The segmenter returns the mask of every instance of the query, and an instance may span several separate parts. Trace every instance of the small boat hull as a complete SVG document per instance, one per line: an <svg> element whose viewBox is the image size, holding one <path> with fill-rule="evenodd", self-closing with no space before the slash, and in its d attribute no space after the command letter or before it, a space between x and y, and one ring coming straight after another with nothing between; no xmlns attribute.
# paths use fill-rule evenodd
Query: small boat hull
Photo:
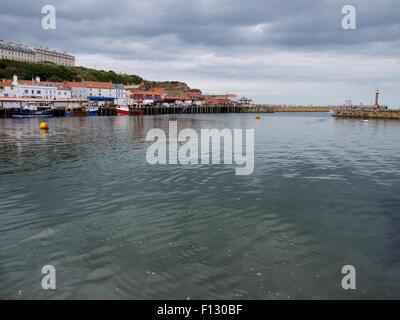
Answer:
<svg viewBox="0 0 400 320"><path fill-rule="evenodd" d="M65 116L88 116L89 111L85 108L73 108L71 109L67 109L65 112Z"/></svg>
<svg viewBox="0 0 400 320"><path fill-rule="evenodd" d="M46 117L53 117L54 115L54 113L52 109L44 110L21 109L13 109L11 114L13 118L27 118Z"/></svg>
<svg viewBox="0 0 400 320"><path fill-rule="evenodd" d="M97 108L95 109L89 109L88 112L88 116L97 116L98 114L98 110Z"/></svg>
<svg viewBox="0 0 400 320"><path fill-rule="evenodd" d="M120 116L129 116L130 114L130 112L129 107L117 107L116 112L117 110L117 115Z"/></svg>

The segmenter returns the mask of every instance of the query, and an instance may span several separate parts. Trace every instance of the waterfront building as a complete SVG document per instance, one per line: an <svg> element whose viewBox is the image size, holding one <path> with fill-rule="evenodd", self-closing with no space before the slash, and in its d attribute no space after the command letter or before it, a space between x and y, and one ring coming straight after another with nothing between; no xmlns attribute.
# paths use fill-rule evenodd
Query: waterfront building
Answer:
<svg viewBox="0 0 400 320"><path fill-rule="evenodd" d="M238 99L238 102L239 104L248 105L252 104L252 100L246 97L242 97Z"/></svg>
<svg viewBox="0 0 400 320"><path fill-rule="evenodd" d="M70 99L72 98L71 91L70 87L65 83L59 82L55 83L54 83L57 87L57 95L56 99Z"/></svg>
<svg viewBox="0 0 400 320"><path fill-rule="evenodd" d="M131 89L129 89L130 97L137 103L143 103L146 101L154 101L152 102L162 101L164 98L165 92L164 88L153 88L149 90Z"/></svg>
<svg viewBox="0 0 400 320"><path fill-rule="evenodd" d="M222 97L218 97L208 96L204 98L204 104L218 105L222 105L229 104L231 102L228 98Z"/></svg>
<svg viewBox="0 0 400 320"><path fill-rule="evenodd" d="M5 59L17 61L30 62L52 62L56 64L67 66L75 66L75 57L71 55L66 52L61 52L47 48L37 47L30 47L26 45L12 42L6 42L0 39L0 59Z"/></svg>
<svg viewBox="0 0 400 320"><path fill-rule="evenodd" d="M235 101L236 101L236 95L232 93L229 93L225 94L219 94L207 95L203 95L202 97L204 101L204 104L222 104L222 105L231 103Z"/></svg>
<svg viewBox="0 0 400 320"><path fill-rule="evenodd" d="M124 85L120 84L114 84L114 87L116 91L116 99L125 99L129 98L130 95L128 91L126 90L125 89Z"/></svg>
<svg viewBox="0 0 400 320"><path fill-rule="evenodd" d="M86 81L82 81L82 83L88 90L90 98L91 97L100 97L113 98L117 98L117 90L114 85L110 82L104 82Z"/></svg>
<svg viewBox="0 0 400 320"><path fill-rule="evenodd" d="M122 99L129 98L129 93L122 84L114 84L110 82L83 81L81 82L68 82L66 83L70 89L72 98L86 99L89 97L101 97L118 99Z"/></svg>
<svg viewBox="0 0 400 320"><path fill-rule="evenodd" d="M0 81L0 97L3 97L8 98L8 97L12 98L16 98L18 94L17 91L13 85L11 80L8 80L4 79Z"/></svg>
<svg viewBox="0 0 400 320"><path fill-rule="evenodd" d="M71 97L74 99L86 99L89 97L90 93L88 88L86 88L82 82L67 82L66 84L70 89L71 93Z"/></svg>
<svg viewBox="0 0 400 320"><path fill-rule="evenodd" d="M58 99L67 99L71 98L71 91L69 87L64 83L60 82L41 82L39 76L31 80L19 80L17 76L15 75L12 80L4 80L0 81L0 97L9 98L34 98L49 99L53 100Z"/></svg>
<svg viewBox="0 0 400 320"><path fill-rule="evenodd" d="M71 93L69 87L65 83L59 82L42 82L39 77L31 80L19 80L15 75L12 83L17 93L17 97L22 98L34 98L49 99L53 100L58 99L67 99L71 98Z"/></svg>

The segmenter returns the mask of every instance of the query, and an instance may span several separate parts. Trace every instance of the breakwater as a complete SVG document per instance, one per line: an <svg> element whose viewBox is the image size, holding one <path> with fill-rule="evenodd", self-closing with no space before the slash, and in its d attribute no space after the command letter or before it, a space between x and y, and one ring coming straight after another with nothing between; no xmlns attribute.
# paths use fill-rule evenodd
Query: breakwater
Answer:
<svg viewBox="0 0 400 320"><path fill-rule="evenodd" d="M298 105L294 106L280 105L263 105L259 105L243 106L241 108L241 112L258 113L262 113L285 112L328 112L337 108L337 106L304 106Z"/></svg>
<svg viewBox="0 0 400 320"><path fill-rule="evenodd" d="M375 109L371 110L355 109L341 108L343 109L337 109L333 114L333 116L338 117L347 118L378 119L400 119L400 110L385 110Z"/></svg>

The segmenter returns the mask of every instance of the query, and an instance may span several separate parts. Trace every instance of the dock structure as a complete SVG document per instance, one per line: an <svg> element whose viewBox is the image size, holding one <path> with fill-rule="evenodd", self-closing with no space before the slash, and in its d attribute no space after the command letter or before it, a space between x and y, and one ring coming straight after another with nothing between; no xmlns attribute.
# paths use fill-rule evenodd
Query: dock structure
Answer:
<svg viewBox="0 0 400 320"><path fill-rule="evenodd" d="M396 119L400 120L400 110L380 109L362 109L360 108L356 109L346 108L342 108L336 110L333 114L334 117L343 118L347 118L370 119Z"/></svg>
<svg viewBox="0 0 400 320"><path fill-rule="evenodd" d="M256 113L263 113L286 112L328 112L336 109L339 107L334 105L330 106L308 106L294 105L296 106L288 105L275 105L259 104L257 105L250 105L241 107L241 112Z"/></svg>
<svg viewBox="0 0 400 320"><path fill-rule="evenodd" d="M222 113L263 113L286 112L328 112L337 108L337 106L298 106L276 105L248 105L236 103L226 103L224 104L206 104L202 105L192 104L188 105L180 104L158 105L146 105L133 108L132 114L154 115L175 114L199 114ZM21 108L28 103L42 103L50 105L54 108L54 116L62 117L73 110L84 110L89 104L87 99L59 99L55 100L31 98L0 98L0 117L10 117L12 108ZM115 116L117 113L117 107L113 102L98 106L97 116ZM79 115L85 115L85 112L75 112Z"/></svg>
<svg viewBox="0 0 400 320"><path fill-rule="evenodd" d="M178 105L168 106L147 106L143 107L144 115L150 115L173 114L195 114L218 113L237 113L242 112L241 106L233 104L228 105L205 105L201 106L197 105L179 106Z"/></svg>

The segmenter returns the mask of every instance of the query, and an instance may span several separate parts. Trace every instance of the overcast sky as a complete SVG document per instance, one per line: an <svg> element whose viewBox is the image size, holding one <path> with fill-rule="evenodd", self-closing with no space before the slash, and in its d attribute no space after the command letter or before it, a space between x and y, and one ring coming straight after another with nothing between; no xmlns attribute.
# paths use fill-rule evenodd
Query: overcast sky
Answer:
<svg viewBox="0 0 400 320"><path fill-rule="evenodd" d="M76 56L78 65L120 72L134 73L150 80L180 80L207 93L219 93L232 92L254 98L257 102L313 104L341 103L350 98L355 102L371 103L374 90L378 87L381 91L381 102L396 107L400 106L400 0L337 0L299 0L293 1L273 0L62 0L0 0L0 39L41 45L56 49L68 51ZM47 4L53 4L57 11L57 30L43 30L41 26L43 15L40 10ZM344 30L342 26L342 6L352 4L357 10L357 30Z"/></svg>

